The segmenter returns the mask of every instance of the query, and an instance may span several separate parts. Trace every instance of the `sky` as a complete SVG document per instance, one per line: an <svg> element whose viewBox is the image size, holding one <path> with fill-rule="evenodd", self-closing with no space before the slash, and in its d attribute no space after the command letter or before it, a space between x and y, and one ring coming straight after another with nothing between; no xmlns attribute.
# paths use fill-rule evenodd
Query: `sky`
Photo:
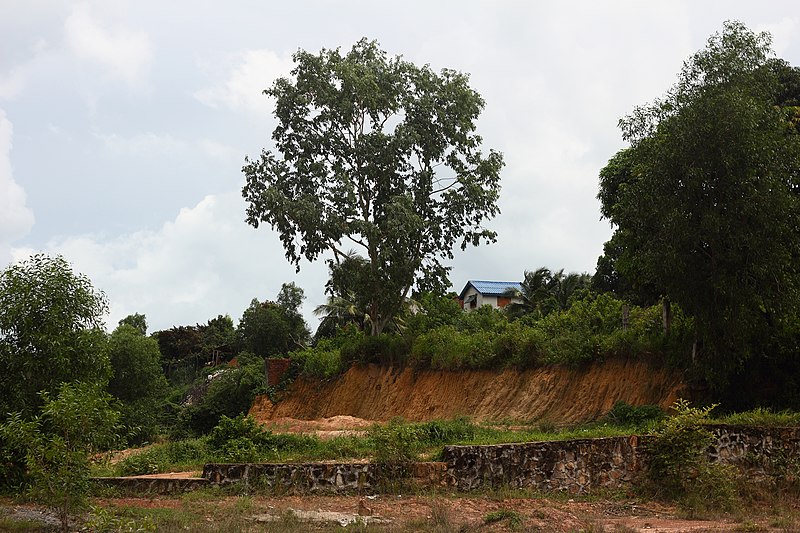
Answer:
<svg viewBox="0 0 800 533"><path fill-rule="evenodd" d="M591 274L612 230L599 214L598 171L624 145L616 123L633 109L662 95L675 82L683 62L728 20L739 20L755 31L770 31L776 56L800 66L800 4L795 0L750 0L422 1L328 1L95 0L1 0L0 5L0 269L33 253L61 254L107 296L111 308L105 322L110 330L127 314L145 313L151 331L199 323L226 313L237 322L252 299L275 299L282 283L294 282L305 290L304 314L313 331L318 323L312 308L324 302L325 262L302 263L299 274L286 260L278 236L266 225L256 230L245 223L243 160L271 147L274 102L261 93L277 78L290 75L293 52L350 47L362 37L376 39L387 52L417 64L463 71L487 103L477 125L485 147L504 153L500 214L487 225L498 233L497 243L456 252L450 278L456 293L471 279L511 281L541 266Z"/></svg>

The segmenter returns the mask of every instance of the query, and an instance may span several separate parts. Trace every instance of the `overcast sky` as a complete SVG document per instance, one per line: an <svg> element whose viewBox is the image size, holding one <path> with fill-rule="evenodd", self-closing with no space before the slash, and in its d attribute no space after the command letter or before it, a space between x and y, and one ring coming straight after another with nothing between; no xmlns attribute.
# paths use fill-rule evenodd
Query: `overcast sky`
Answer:
<svg viewBox="0 0 800 533"><path fill-rule="evenodd" d="M597 197L598 172L623 144L616 124L619 118L668 90L685 60L728 20L740 20L753 29L771 31L776 55L800 66L800 4L796 1L493 1L256 1L104 0L76 2L52 0L1 0L0 5L0 268L38 251L63 255L110 298L109 329L129 313L145 313L151 330L204 322L220 314L230 314L236 323L252 298L274 299L282 283L293 281L306 290L305 314L313 330L318 322L309 311L324 301L325 265L302 263L299 275L286 261L278 238L267 226L256 230L244 223L242 160L271 146L272 102L260 92L292 68L291 54L299 49L348 48L362 37L378 40L387 52L436 69L450 68L471 74L471 84L487 102L477 127L485 145L505 154L499 215L489 225L499 233L498 243L457 253L450 279L458 292L468 279L520 280L524 271L544 266L591 273L612 229L600 218Z"/></svg>

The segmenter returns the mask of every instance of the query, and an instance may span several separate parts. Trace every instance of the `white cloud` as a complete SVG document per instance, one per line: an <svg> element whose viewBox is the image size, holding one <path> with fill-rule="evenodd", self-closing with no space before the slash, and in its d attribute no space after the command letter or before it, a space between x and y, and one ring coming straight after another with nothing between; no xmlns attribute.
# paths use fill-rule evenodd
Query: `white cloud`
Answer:
<svg viewBox="0 0 800 533"><path fill-rule="evenodd" d="M114 155L127 156L148 157L154 154L166 154L179 153L188 149L190 144L169 134L159 134L152 132L147 132L128 137L124 137L117 134L95 134L102 141L107 150Z"/></svg>
<svg viewBox="0 0 800 533"><path fill-rule="evenodd" d="M100 140L110 155L141 158L149 158L160 155L187 156L192 156L197 153L202 154L209 158L237 164L243 160L244 151L233 146L210 139L189 140L178 138L168 133L146 132L127 137L114 133L110 134L96 133L95 137Z"/></svg>
<svg viewBox="0 0 800 533"><path fill-rule="evenodd" d="M757 28L758 31L767 31L773 36L773 49L778 57L782 56L797 37L797 33L800 28L800 19L796 17L783 17L779 22L759 25Z"/></svg>
<svg viewBox="0 0 800 533"><path fill-rule="evenodd" d="M111 330L120 319L132 313L145 313L151 330L168 328L174 325L201 323L220 314L230 314L236 322L252 298L275 299L282 282L294 281L307 291L306 316L313 328L316 324L309 311L324 300L323 290L327 274L323 263L305 264L300 274L295 274L293 267L287 263L279 239L265 227L257 231L244 223L244 205L238 191L206 197L194 207L181 209L179 214L156 231L138 232L111 238L101 235L85 235L50 241L43 251L50 254L61 254L74 265L75 270L88 276L96 287L107 293L111 309L107 324ZM13 250L15 260L23 259L34 252L26 247Z"/></svg>
<svg viewBox="0 0 800 533"><path fill-rule="evenodd" d="M240 163L243 159L243 152L235 147L209 139L203 139L198 142L199 148L207 155L212 158L223 160L231 160Z"/></svg>
<svg viewBox="0 0 800 533"><path fill-rule="evenodd" d="M4 111L0 108L0 264L5 264L10 257L10 243L28 234L34 223L34 216L32 210L26 206L26 195L24 189L16 183L13 177L10 157L12 134L13 129L11 122L7 119Z"/></svg>
<svg viewBox="0 0 800 533"><path fill-rule="evenodd" d="M231 70L227 79L213 86L196 91L193 96L201 102L212 107L225 106L237 111L255 112L261 115L268 115L272 110L272 104L262 92L272 84L277 78L289 75L293 65L292 58L288 55L281 56L270 50L261 49L242 51L235 59L236 64Z"/></svg>
<svg viewBox="0 0 800 533"><path fill-rule="evenodd" d="M75 6L65 22L65 32L68 45L78 57L95 61L106 67L129 83L141 82L149 67L153 54L153 48L146 33L133 31L123 28L105 29L93 16L87 3L80 3Z"/></svg>
<svg viewBox="0 0 800 533"><path fill-rule="evenodd" d="M22 69L18 67L13 69L7 75L0 75L0 98L12 98L21 92L25 85L26 79Z"/></svg>

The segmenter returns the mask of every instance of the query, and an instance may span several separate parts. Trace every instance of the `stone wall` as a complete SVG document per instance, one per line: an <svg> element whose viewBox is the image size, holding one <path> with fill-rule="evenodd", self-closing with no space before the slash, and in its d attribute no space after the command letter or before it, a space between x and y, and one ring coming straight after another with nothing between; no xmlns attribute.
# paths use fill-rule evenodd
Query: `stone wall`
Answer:
<svg viewBox="0 0 800 533"><path fill-rule="evenodd" d="M707 427L716 435L716 441L709 449L708 453L710 460L736 465L745 470L748 474L757 478L769 475L784 475L788 467L800 468L800 427L786 427L762 428L749 426L727 425L711 425Z"/></svg>
<svg viewBox="0 0 800 533"><path fill-rule="evenodd" d="M630 436L605 438L479 446L445 446L442 463L416 463L400 474L381 465L360 463L252 464L207 464L202 477L212 483L223 484L238 482L252 483L275 490L306 493L329 492L373 493L399 482L428 486L451 486L463 491L501 486L549 491L585 492L597 488L615 488L631 483L644 473L647 465L647 445L651 436ZM738 465L755 480L770 475L786 475L788 467L800 471L800 428L758 428L742 426L714 425L707 427L718 437L708 451L710 460Z"/></svg>
<svg viewBox="0 0 800 533"><path fill-rule="evenodd" d="M159 494L178 494L195 490L209 485L209 480L202 478L156 478L148 476L135 476L131 477L102 477L92 478L92 481L98 485L108 487L112 487L126 494L148 494L152 495Z"/></svg>
<svg viewBox="0 0 800 533"><path fill-rule="evenodd" d="M572 492L584 492L597 487L614 488L633 481L645 471L647 460L647 442L653 437L647 436L621 437L481 446L449 446L444 449L443 458L447 465L446 476L448 483L464 490L503 485L516 488L530 488L538 490L564 490ZM709 460L735 465L743 469L755 480L771 475L785 475L787 467L800 471L800 428L764 428L728 425L711 425L707 428L716 436L716 440L708 450Z"/></svg>
<svg viewBox="0 0 800 533"><path fill-rule="evenodd" d="M225 484L239 482L252 483L278 491L317 492L371 492L376 484L377 474L376 464L325 464L321 463L301 464L254 464L206 464L202 475L212 483Z"/></svg>
<svg viewBox="0 0 800 533"><path fill-rule="evenodd" d="M251 483L281 492L320 493L375 493L401 481L418 486L429 486L445 483L446 463L430 463L414 463L399 471L383 465L364 463L333 463L275 464L254 463L244 464L208 464L204 467L203 478L212 483L224 485L239 482Z"/></svg>
<svg viewBox="0 0 800 533"><path fill-rule="evenodd" d="M448 467L446 474L449 483L461 490L500 486L541 490L566 490L572 492L584 492L597 487L616 487L634 480L643 471L644 459L643 445L648 438L633 436L562 441L478 446L446 446L442 456Z"/></svg>

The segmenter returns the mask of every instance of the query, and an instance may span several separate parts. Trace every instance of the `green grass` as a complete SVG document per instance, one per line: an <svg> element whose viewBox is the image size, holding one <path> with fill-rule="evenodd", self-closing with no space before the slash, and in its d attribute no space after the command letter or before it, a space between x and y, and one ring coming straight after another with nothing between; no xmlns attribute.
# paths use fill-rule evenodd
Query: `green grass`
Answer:
<svg viewBox="0 0 800 533"><path fill-rule="evenodd" d="M100 463L94 466L93 476L114 476L201 470L204 464L214 462L299 462L368 460L389 461L436 460L446 445L482 445L611 437L650 433L655 420L636 418L637 423L619 423L620 418L606 417L604 421L560 428L548 423L516 423L507 420L500 424L474 423L466 417L449 420L440 420L418 423L408 423L398 419L385 424L376 424L360 435L339 436L328 440L323 440L313 435L282 434L265 432L266 438L256 442L239 439L231 441L232 446L214 447L207 436L155 444L115 465ZM800 424L800 413L787 411L775 412L764 409L756 409L748 412L731 414L715 419L713 423L740 424L755 426L795 426Z"/></svg>
<svg viewBox="0 0 800 533"><path fill-rule="evenodd" d="M406 460L436 459L445 445L481 445L621 436L633 432L630 427L607 424L595 424L564 428L556 428L551 425L506 425L498 426L474 423L466 418L458 418L453 420L418 423L406 423L398 420L373 426L363 435L340 436L326 441L312 435L278 435L267 440L268 445L247 447L243 460L233 459L210 446L208 436L156 444L130 456L115 465L100 462L93 467L94 476L117 476L147 474L175 471L200 471L204 464L212 462L313 462L326 460L343 461L370 459L390 461L397 459Z"/></svg>
<svg viewBox="0 0 800 533"><path fill-rule="evenodd" d="M800 425L800 412L795 412L787 410L776 412L769 409L759 408L744 412L728 414L714 419L713 422L727 424L769 427L796 426Z"/></svg>

